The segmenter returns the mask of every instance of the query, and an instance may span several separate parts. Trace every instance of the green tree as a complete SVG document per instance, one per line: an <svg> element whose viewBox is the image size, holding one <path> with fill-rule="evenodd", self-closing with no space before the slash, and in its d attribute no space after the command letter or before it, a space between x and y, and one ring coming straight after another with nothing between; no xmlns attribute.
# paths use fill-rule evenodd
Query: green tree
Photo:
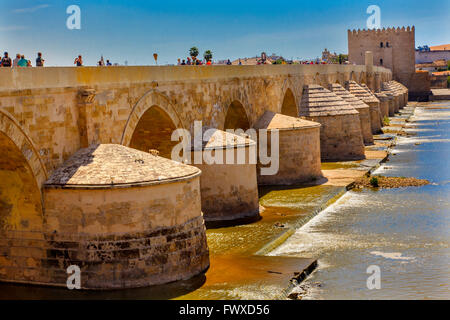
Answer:
<svg viewBox="0 0 450 320"><path fill-rule="evenodd" d="M199 55L199 51L197 47L193 46L195 47L190 48L189 53L191 57L195 58Z"/></svg>
<svg viewBox="0 0 450 320"><path fill-rule="evenodd" d="M206 61L211 61L213 57L213 54L211 50L207 50L205 51L203 56Z"/></svg>

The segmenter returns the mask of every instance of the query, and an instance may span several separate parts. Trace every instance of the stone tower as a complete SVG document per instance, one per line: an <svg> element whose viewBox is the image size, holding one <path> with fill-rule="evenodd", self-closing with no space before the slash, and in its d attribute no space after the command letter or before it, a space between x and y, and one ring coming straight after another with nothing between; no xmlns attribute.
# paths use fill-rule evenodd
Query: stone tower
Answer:
<svg viewBox="0 0 450 320"><path fill-rule="evenodd" d="M373 52L373 60L375 66L382 66L391 69L393 74L393 79L398 81L408 86L414 76L415 70L415 27L410 28L409 27L381 29L369 30L348 30L349 61L358 65L365 65L365 52L369 51Z"/></svg>

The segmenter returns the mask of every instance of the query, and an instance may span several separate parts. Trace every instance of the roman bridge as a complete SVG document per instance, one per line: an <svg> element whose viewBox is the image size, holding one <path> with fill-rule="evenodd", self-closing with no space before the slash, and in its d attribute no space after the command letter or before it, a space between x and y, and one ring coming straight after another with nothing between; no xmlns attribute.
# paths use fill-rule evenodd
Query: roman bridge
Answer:
<svg viewBox="0 0 450 320"><path fill-rule="evenodd" d="M256 66L200 66L44 68L0 68L0 280L65 285L66 272L63 266L72 264L75 258L84 261L85 269L95 275L84 287L131 287L172 281L201 272L208 266L206 241L201 226L198 182L192 184L180 182L185 187L149 185L133 191L116 192L112 180L108 191L53 191L51 184L44 193L44 183L56 172L54 179L63 181L74 172L66 160L83 148L98 144L114 144L116 147L101 147L104 152L97 157L98 161L114 158L108 172L127 172L127 165L120 164L134 148L146 152L156 148L164 158L168 156L173 145L171 134L176 127L193 131L194 120L201 120L203 125L221 129L247 129L255 126L266 110L297 118L304 85L318 84L324 87L334 83L343 84L349 80L367 84L373 90L379 89L382 83L392 79L391 71L380 67L348 65L260 65ZM162 250L176 256L171 260L166 256L155 266L146 267L157 260L153 254L140 252L147 264L140 266L140 276L129 278L130 273L137 272L131 255L124 268L109 264L115 274L111 279L104 269L97 269L97 260L109 255L132 236L139 240L147 230L161 230L160 226L168 229L165 233L186 231L198 235L180 246L174 244ZM116 245L109 242L109 253L103 252L98 244L99 237L117 239L117 230L131 233ZM191 168L180 169L161 160L163 171L176 173L185 172L198 181L198 174ZM316 151L319 159L318 127L315 126L313 142L306 133L302 141ZM81 168L97 170L100 163L94 160L77 165ZM144 178L135 175L147 171L137 168L133 177L140 181L156 179L149 173ZM186 256L186 245L199 246L191 250L199 255L194 258ZM146 192L147 188L163 188L159 191L137 196L128 192ZM72 244L77 243L78 249L68 250L64 238L68 236ZM89 173L77 181L86 186L92 181ZM256 184L255 168L248 168L251 183ZM162 219L156 214L148 216L151 211L158 212L168 210ZM96 281L98 273L106 277L102 283ZM237 170L235 177L246 180L245 176ZM257 200L257 190L253 184L250 189ZM298 136L285 137L299 143ZM132 147L121 152L120 145ZM91 240L86 240L86 234L92 234ZM162 197L143 204L153 197ZM241 195L250 193L242 188ZM128 173L122 175L126 181Z"/></svg>
<svg viewBox="0 0 450 320"><path fill-rule="evenodd" d="M350 80L367 84L373 89L379 87L380 83L392 79L390 70L374 66L373 72L367 74L365 66L337 65L261 65L256 66L148 67L130 67L36 68L0 69L0 108L2 144L1 149L5 149L6 141L14 142L15 148L26 158L36 177L38 185L69 157L81 148L98 143L108 143L121 144L143 150L158 149L162 155L167 155L171 133L176 128L193 129L194 120L202 120L204 125L220 129L239 128L246 129L252 126L266 110L297 117L304 84L318 84L326 87L330 83L341 83Z"/></svg>

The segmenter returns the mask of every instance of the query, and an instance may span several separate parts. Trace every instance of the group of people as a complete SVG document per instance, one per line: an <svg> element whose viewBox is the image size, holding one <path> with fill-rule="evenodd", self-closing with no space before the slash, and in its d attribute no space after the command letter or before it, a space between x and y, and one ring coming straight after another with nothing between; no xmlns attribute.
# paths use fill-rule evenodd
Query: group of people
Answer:
<svg viewBox="0 0 450 320"><path fill-rule="evenodd" d="M32 67L32 65L31 61L26 59L24 55L18 54L17 54L15 59L13 60L10 58L8 52L4 52L4 56L2 58L0 62L0 67ZM42 57L42 53L38 52L36 60L36 67L43 67L45 61Z"/></svg>
<svg viewBox="0 0 450 320"><path fill-rule="evenodd" d="M181 60L179 57L177 65L210 65L212 64L211 60L203 61L195 57L191 57L193 58L187 57L186 61L185 59Z"/></svg>
<svg viewBox="0 0 450 320"><path fill-rule="evenodd" d="M97 66L112 66L112 62L111 64L110 60L106 60L106 63L104 62L103 55L100 60L97 62ZM81 67L83 66L83 62L82 55L79 55L74 61L74 65L78 66L76 67Z"/></svg>
<svg viewBox="0 0 450 320"><path fill-rule="evenodd" d="M178 66L183 65L211 65L213 64L211 60L205 60L203 61L196 58L197 57L192 57L192 60L190 57L186 57L188 58L186 59L181 60L180 58L178 59L177 64ZM226 63L226 65L232 65L232 63L229 58ZM240 62L239 60L239 64L243 64Z"/></svg>

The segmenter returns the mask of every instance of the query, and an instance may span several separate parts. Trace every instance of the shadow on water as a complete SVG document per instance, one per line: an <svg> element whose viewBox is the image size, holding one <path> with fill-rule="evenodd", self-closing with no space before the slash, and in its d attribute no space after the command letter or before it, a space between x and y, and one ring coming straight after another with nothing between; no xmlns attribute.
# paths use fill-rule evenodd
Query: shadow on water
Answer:
<svg viewBox="0 0 450 320"><path fill-rule="evenodd" d="M78 290L69 290L65 288L39 286L35 286L16 284L0 283L0 300L92 300L117 300L138 299L152 300L171 299L185 295L200 288L206 282L206 276L202 274L188 280L184 280L163 285L146 287L133 289L100 291Z"/></svg>

